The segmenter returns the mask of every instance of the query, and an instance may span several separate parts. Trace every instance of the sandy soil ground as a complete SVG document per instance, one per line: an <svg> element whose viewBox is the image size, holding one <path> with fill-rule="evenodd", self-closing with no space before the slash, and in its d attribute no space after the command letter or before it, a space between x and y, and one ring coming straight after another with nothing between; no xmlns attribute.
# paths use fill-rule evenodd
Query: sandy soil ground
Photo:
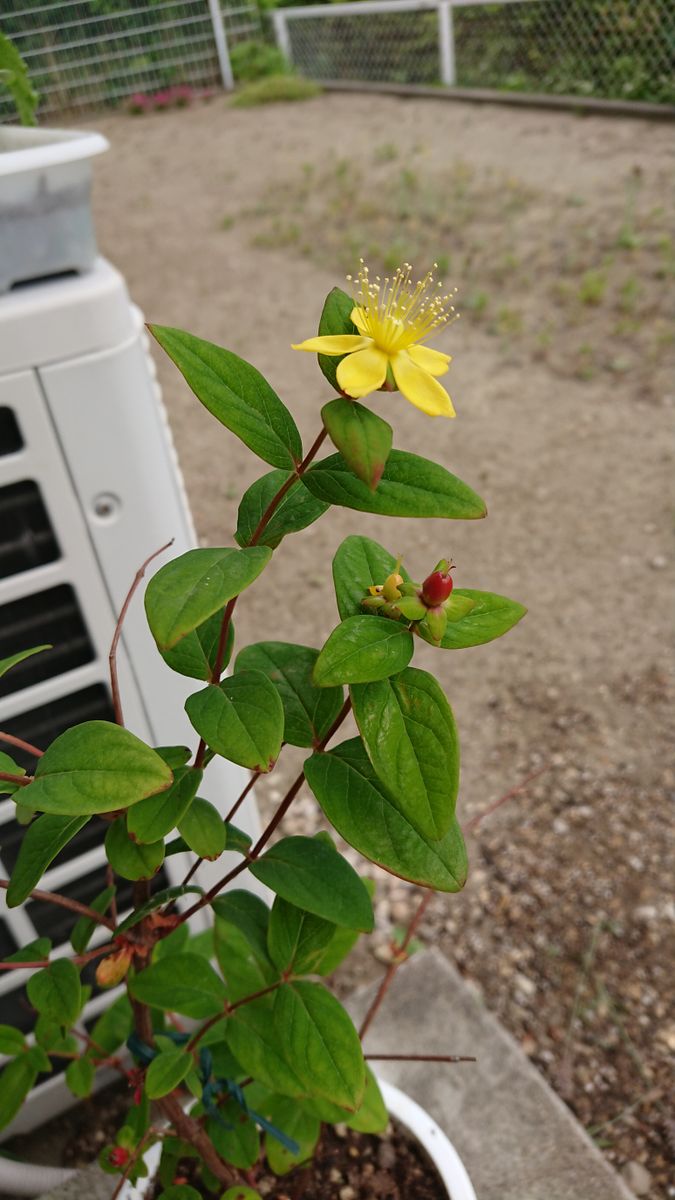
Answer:
<svg viewBox="0 0 675 1200"><path fill-rule="evenodd" d="M675 784L669 749L669 623L673 568L670 491L673 411L672 348L663 296L673 272L673 244L665 211L672 181L672 131L667 125L384 97L333 95L300 104L236 111L219 100L205 107L142 118L105 116L95 122L113 145L96 169L95 211L102 250L119 267L149 320L183 327L225 345L255 363L291 407L306 439L318 428L318 407L331 396L311 357L292 353L289 343L313 334L325 294L360 251L377 263L410 248L449 267L464 315L439 345L455 355L450 379L459 419L451 423L430 422L397 395L382 399L397 445L440 460L486 496L491 516L481 523L399 522L336 509L282 550L239 608L236 632L242 641L259 638L263 614L273 613L270 632L279 639L320 645L336 621L328 561L347 533L365 531L403 555L414 577L452 553L459 584L503 592L528 604L529 617L502 642L453 655L422 650L417 664L435 669L452 701L463 738L462 814L473 815L541 764L551 766L529 791L488 820L471 846L473 874L463 896L437 901L423 927L473 981L614 1160L653 1199L669 1196L666 1161L675 1131L666 1109L666 1058L675 1048L675 1025L666 1005L667 945L675 913L668 889L668 810ZM262 472L252 455L202 411L169 363L159 361L160 374L199 532L210 544L230 543L240 491ZM381 888L375 954L386 959L388 938L410 910L410 894L392 879ZM291 754L267 785L270 800L296 767ZM312 828L314 809L301 797L293 828ZM377 969L376 956L365 951L356 962L360 979Z"/></svg>

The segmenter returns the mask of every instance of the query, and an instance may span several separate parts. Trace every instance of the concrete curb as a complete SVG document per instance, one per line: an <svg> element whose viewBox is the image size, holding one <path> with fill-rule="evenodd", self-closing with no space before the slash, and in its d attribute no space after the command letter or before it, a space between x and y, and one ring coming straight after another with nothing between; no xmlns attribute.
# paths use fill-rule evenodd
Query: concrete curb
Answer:
<svg viewBox="0 0 675 1200"><path fill-rule="evenodd" d="M468 88L344 80L321 80L317 81L324 90L363 93L389 94L405 98L428 98L445 101L458 101L482 104L496 104L524 108L541 108L590 115L628 117L655 120L675 120L675 106L648 102L605 99L594 97L556 95L506 91L494 89Z"/></svg>
<svg viewBox="0 0 675 1200"><path fill-rule="evenodd" d="M468 985L438 951L429 951L416 956L400 970L365 1044L367 1051L476 1054L477 1064L373 1063L380 1073L424 1106L449 1135L465 1163L480 1200L636 1200L567 1109L509 1035L487 1011L475 990ZM109 1200L117 1181L92 1166L42 1200ZM356 993L348 1006L356 1020L364 1013L375 989L367 988Z"/></svg>
<svg viewBox="0 0 675 1200"><path fill-rule="evenodd" d="M476 1054L476 1064L372 1063L383 1077L396 1084L430 1112L455 1145L466 1166L480 1200L635 1200L569 1111L510 1036L486 1009L477 994L437 950L415 956L401 969L364 1044L367 1052ZM373 988L355 994L349 1006L353 1016L362 1016L373 993Z"/></svg>

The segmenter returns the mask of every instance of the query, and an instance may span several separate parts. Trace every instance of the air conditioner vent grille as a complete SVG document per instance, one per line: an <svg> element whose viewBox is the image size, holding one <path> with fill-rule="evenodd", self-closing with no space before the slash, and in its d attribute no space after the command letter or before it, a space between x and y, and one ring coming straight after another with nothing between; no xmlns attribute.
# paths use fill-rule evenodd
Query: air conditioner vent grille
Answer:
<svg viewBox="0 0 675 1200"><path fill-rule="evenodd" d="M0 659L35 645L52 644L52 649L29 658L18 664L0 680L0 697L7 695L92 661L95 655L74 590L70 585L61 585L22 598L0 607Z"/></svg>
<svg viewBox="0 0 675 1200"><path fill-rule="evenodd" d="M24 443L15 413L12 409L6 406L0 406L0 457L17 452L23 448Z"/></svg>
<svg viewBox="0 0 675 1200"><path fill-rule="evenodd" d="M15 717L3 720L3 726L6 731L31 743L44 750L60 734L72 725L94 719L114 721L114 712L107 688L102 684L96 684L71 694L58 697L49 703L24 712ZM11 757L26 769L32 772L35 764L33 758L12 746Z"/></svg>
<svg viewBox="0 0 675 1200"><path fill-rule="evenodd" d="M37 484L30 480L23 480L0 488L0 578L11 576L56 560L60 555L58 543Z"/></svg>

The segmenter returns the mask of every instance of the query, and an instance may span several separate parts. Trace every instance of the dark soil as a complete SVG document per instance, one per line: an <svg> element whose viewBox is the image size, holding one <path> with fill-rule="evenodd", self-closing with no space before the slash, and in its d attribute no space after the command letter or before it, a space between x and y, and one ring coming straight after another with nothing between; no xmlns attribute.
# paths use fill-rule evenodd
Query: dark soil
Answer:
<svg viewBox="0 0 675 1200"><path fill-rule="evenodd" d="M325 1126L319 1146L311 1164L294 1170L280 1180L270 1175L255 1177L254 1186L266 1200L447 1200L447 1191L433 1164L419 1143L395 1121L384 1136L362 1134L341 1126ZM187 1160L180 1168L180 1180L199 1188L199 1180L195 1178L195 1161ZM205 1200L216 1200L216 1194L205 1190L200 1189ZM158 1186L152 1200L157 1200L163 1190Z"/></svg>

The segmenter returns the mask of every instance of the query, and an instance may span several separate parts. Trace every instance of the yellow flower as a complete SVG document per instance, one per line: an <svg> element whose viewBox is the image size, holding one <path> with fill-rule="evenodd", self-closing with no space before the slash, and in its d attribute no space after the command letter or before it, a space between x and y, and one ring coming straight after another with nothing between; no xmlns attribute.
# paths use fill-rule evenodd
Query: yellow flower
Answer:
<svg viewBox="0 0 675 1200"><path fill-rule="evenodd" d="M441 284L435 284L432 271L416 284L412 282L410 264L405 264L395 272L392 278L370 280L368 268L361 261L351 320L360 333L311 338L291 348L333 356L344 356L337 368L337 379L342 391L356 399L381 388L391 379L409 401L429 415L455 417L455 412L450 397L437 378L449 370L450 356L422 344L456 318L450 295L439 295Z"/></svg>

